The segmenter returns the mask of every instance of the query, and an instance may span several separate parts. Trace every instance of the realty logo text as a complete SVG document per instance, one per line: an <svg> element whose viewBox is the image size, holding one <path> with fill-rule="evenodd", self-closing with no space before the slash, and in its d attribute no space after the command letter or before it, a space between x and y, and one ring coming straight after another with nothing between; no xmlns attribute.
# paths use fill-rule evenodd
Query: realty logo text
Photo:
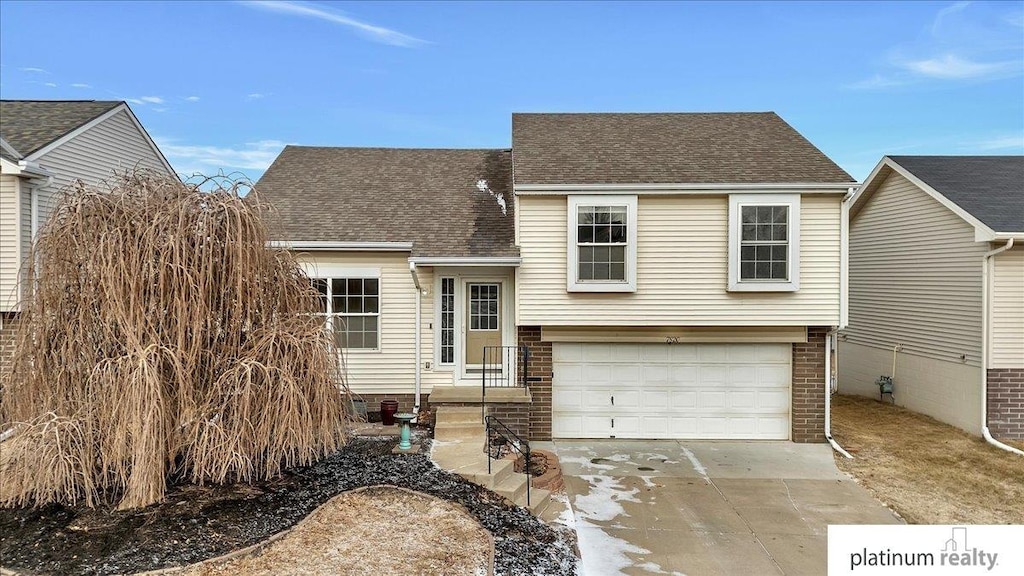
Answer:
<svg viewBox="0 0 1024 576"><path fill-rule="evenodd" d="M942 549L938 553L928 552L894 552L889 548L875 552L869 552L866 547L862 551L850 553L850 567L851 571L861 567L892 567L899 566L918 567L939 566L976 568L983 567L990 572L998 563L998 552L989 553L980 548L967 546L967 527L954 527L950 538L944 542Z"/></svg>

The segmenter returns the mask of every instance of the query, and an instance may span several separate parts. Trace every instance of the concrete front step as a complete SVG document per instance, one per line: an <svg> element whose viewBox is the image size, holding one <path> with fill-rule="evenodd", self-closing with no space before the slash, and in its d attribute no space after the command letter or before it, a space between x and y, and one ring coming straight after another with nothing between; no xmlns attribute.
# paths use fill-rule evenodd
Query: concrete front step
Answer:
<svg viewBox="0 0 1024 576"><path fill-rule="evenodd" d="M482 448L485 442L485 426L481 423L459 423L455 424L445 424L439 425L435 424L434 437L436 440L449 441L463 441L469 443L475 443Z"/></svg>
<svg viewBox="0 0 1024 576"><path fill-rule="evenodd" d="M443 406L436 409L435 414L435 427L453 424L483 424L482 409L477 407Z"/></svg>

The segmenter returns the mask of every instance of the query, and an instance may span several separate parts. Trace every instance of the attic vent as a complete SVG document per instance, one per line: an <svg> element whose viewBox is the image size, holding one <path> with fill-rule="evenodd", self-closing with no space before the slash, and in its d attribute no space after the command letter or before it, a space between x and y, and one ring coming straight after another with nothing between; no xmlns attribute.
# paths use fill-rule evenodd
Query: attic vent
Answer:
<svg viewBox="0 0 1024 576"><path fill-rule="evenodd" d="M476 184L477 189L481 192L485 192L494 197L502 212L503 216L507 216L507 205L503 193L496 193L490 189L486 179L479 179Z"/></svg>

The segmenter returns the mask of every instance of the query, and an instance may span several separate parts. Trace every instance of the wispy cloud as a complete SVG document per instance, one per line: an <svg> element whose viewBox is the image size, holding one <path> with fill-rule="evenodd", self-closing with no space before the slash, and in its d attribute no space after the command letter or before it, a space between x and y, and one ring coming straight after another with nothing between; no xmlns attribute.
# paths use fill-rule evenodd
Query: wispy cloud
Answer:
<svg viewBox="0 0 1024 576"><path fill-rule="evenodd" d="M92 86L88 84L84 83L73 83L70 87L84 89L92 88Z"/></svg>
<svg viewBox="0 0 1024 576"><path fill-rule="evenodd" d="M947 80L970 79L989 79L1002 78L1019 74L1024 70L1024 62L1016 61L979 62L950 53L936 57L918 60L909 60L896 64L915 74L926 77Z"/></svg>
<svg viewBox="0 0 1024 576"><path fill-rule="evenodd" d="M246 143L240 146L232 147L184 144L172 139L155 138L157 144L170 161L184 174L201 173L211 175L222 171L226 173L239 170L263 171L269 167L286 143L278 140L264 140Z"/></svg>
<svg viewBox="0 0 1024 576"><path fill-rule="evenodd" d="M931 29L931 33L934 35L938 35L941 31L943 22L947 17L962 11L970 5L971 1L958 1L951 5L941 9L937 13L932 22Z"/></svg>
<svg viewBox="0 0 1024 576"><path fill-rule="evenodd" d="M352 29L370 40L389 45L403 47L418 47L429 43L429 42L395 30L367 23L348 16L342 12L311 3L292 1L273 1L243 0L238 3L248 7L295 16L314 18L323 21L344 26Z"/></svg>
<svg viewBox="0 0 1024 576"><path fill-rule="evenodd" d="M192 102L196 102L200 100L200 97L196 96L189 96L185 98L183 98L187 101Z"/></svg>
<svg viewBox="0 0 1024 576"><path fill-rule="evenodd" d="M54 88L58 87L58 84L52 82L48 82L44 84L44 85L48 87Z"/></svg>
<svg viewBox="0 0 1024 576"><path fill-rule="evenodd" d="M34 73L49 74L48 71L42 68L34 67L20 67L19 70L23 72Z"/></svg>
<svg viewBox="0 0 1024 576"><path fill-rule="evenodd" d="M1014 151L1018 153L1024 152L1024 133L1014 135L1009 135L997 136L976 142L973 147L979 150L988 152L999 151Z"/></svg>
<svg viewBox="0 0 1024 576"><path fill-rule="evenodd" d="M143 96L138 99L143 102L153 104L164 104L164 99L158 96Z"/></svg>
<svg viewBox="0 0 1024 576"><path fill-rule="evenodd" d="M924 83L983 82L1016 77L1024 74L1024 60L1021 56L1024 42L1020 29L1024 24L1024 18L1019 10L1007 13L1000 4L975 6L973 2L955 2L938 10L916 40L892 46L883 60L884 67L868 78L846 85L846 88L862 90L881 90Z"/></svg>
<svg viewBox="0 0 1024 576"><path fill-rule="evenodd" d="M259 93L248 93L246 97L247 99L252 100L261 99L265 97L265 94Z"/></svg>

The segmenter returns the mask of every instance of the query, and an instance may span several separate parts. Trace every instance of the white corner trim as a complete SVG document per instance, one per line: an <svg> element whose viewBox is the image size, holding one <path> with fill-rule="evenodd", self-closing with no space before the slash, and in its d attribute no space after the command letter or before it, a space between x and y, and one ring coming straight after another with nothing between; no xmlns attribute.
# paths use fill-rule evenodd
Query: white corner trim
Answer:
<svg viewBox="0 0 1024 576"><path fill-rule="evenodd" d="M893 160L886 155L878 164L855 194L851 201L851 218L856 217L862 208L862 198L873 193L878 178L884 167L897 173L926 193L966 222L975 228L976 241L989 241L1000 239L1000 235L978 219Z"/></svg>
<svg viewBox="0 0 1024 576"><path fill-rule="evenodd" d="M414 244L402 242L352 242L330 241L268 241L267 246L271 248L279 248L297 251L391 251L410 252Z"/></svg>
<svg viewBox="0 0 1024 576"><path fill-rule="evenodd" d="M578 193L595 194L696 194L712 192L720 193L734 191L757 193L799 192L804 193L845 193L852 187L858 186L858 182L845 183L656 183L579 184L514 184L514 194L574 194Z"/></svg>
<svg viewBox="0 0 1024 576"><path fill-rule="evenodd" d="M473 267L498 266L517 267L521 265L522 261L522 257L410 257L409 262L419 265L430 266L456 266Z"/></svg>
<svg viewBox="0 0 1024 576"><path fill-rule="evenodd" d="M22 155L9 143L4 139L0 136L0 149L4 150L10 155L14 156L17 160L18 159L22 158Z"/></svg>
<svg viewBox="0 0 1024 576"><path fill-rule="evenodd" d="M567 292L615 293L632 293L637 291L637 251L638 199L636 195L605 195L567 195L567 218L566 227L567 239L566 288ZM625 281L582 281L578 279L578 264L577 225L578 207L588 205L624 206L627 210L627 229L625 273L626 277Z"/></svg>
<svg viewBox="0 0 1024 576"><path fill-rule="evenodd" d="M801 194L754 195L746 194L734 194L729 196L728 249L728 282L727 291L732 292L795 292L799 290L800 268L800 246ZM787 205L789 209L788 238L787 251L788 281L744 281L740 279L740 253L742 224L741 219L741 208L745 205Z"/></svg>

